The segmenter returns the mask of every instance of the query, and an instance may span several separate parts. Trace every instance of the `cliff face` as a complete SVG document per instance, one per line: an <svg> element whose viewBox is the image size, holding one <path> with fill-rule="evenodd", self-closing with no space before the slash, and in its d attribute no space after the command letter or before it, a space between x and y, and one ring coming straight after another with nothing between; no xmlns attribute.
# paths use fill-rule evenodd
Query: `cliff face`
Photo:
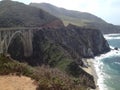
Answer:
<svg viewBox="0 0 120 90"><path fill-rule="evenodd" d="M43 34L45 37L45 38L49 39L49 41L56 43L57 43L63 46L63 48L66 48L67 46L67 49L74 52L75 54L76 52L78 56L83 57L95 57L93 56L98 55L106 52L110 50L109 46L107 42L104 38L102 34L99 30L91 29L81 28L74 25L69 25L65 28L63 27L56 30L50 29L42 30Z"/></svg>
<svg viewBox="0 0 120 90"><path fill-rule="evenodd" d="M96 29L85 28L81 28L74 25L68 25L69 31L71 29L75 30L78 34L79 38L78 37L79 41L81 38L81 42L83 42L82 47L84 47L80 49L82 52L82 56L89 57L95 56L109 51L110 50L109 46L107 42L100 31ZM76 35L75 36L76 38Z"/></svg>

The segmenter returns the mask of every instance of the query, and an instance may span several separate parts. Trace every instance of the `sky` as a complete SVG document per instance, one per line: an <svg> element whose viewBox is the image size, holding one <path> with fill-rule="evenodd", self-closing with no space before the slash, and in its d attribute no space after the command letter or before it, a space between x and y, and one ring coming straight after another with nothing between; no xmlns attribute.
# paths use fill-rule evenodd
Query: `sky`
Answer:
<svg viewBox="0 0 120 90"><path fill-rule="evenodd" d="M22 2L26 4L28 4L32 2L36 3L47 2L45 3L50 3L59 7L61 7L71 10L75 10L79 11L86 12L93 14L101 18L109 23L115 24L116 25L120 25L120 19L119 21L120 11L120 0L14 0L17 1Z"/></svg>

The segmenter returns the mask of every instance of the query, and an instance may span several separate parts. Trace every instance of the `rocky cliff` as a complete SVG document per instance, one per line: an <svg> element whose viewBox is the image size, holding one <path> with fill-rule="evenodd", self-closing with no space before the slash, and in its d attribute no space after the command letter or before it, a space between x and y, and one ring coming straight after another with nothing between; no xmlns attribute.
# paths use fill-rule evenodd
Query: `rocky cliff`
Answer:
<svg viewBox="0 0 120 90"><path fill-rule="evenodd" d="M44 35L44 37L50 41L51 42L59 44L64 48L70 49L70 51L74 51L73 52L78 54L78 56L85 57L95 57L93 56L98 55L106 52L110 50L109 46L107 42L100 31L95 29L85 28L81 28L77 26L73 25L72 26L71 24L66 27L62 27L58 29L55 30L51 28L39 31Z"/></svg>

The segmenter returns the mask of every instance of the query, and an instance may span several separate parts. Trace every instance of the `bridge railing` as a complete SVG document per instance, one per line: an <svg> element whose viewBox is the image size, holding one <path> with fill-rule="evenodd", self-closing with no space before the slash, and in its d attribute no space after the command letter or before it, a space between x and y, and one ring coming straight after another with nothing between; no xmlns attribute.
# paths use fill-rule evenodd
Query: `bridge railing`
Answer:
<svg viewBox="0 0 120 90"><path fill-rule="evenodd" d="M5 31L9 30L7 31L13 30L11 31L16 30L25 30L38 29L42 29L42 27L11 27L9 28L0 28L0 32L1 31L7 30Z"/></svg>

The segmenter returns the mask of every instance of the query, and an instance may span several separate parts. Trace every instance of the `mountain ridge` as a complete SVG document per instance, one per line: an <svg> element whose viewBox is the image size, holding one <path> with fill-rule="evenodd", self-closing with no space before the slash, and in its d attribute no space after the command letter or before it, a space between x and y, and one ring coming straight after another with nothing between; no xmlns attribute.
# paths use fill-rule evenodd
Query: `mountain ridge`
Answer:
<svg viewBox="0 0 120 90"><path fill-rule="evenodd" d="M30 5L26 5L22 3L20 3L16 1L1 1L0 4L0 27L21 27L19 26L24 27L40 27L40 26L51 22L55 20L59 20L59 23L60 21L62 26L62 22L56 17L50 14L49 13L37 8L29 6Z"/></svg>
<svg viewBox="0 0 120 90"><path fill-rule="evenodd" d="M64 8L59 7L51 5L52 4L47 3L30 3L31 7L33 5L34 7L34 4L36 4L36 7L40 8L39 7L44 10L47 9L48 9L47 12L49 9L49 13L53 13L56 17L58 14L58 16L62 14L67 15L71 17L74 17L84 19L84 18L90 20L92 22L96 22L98 19L98 21L102 23L107 23L105 21L100 18L99 18L96 16L86 12L82 12L73 10L68 10ZM81 15L80 17L79 15L80 13ZM40 5L40 6L37 5L41 4ZM76 15L77 13L78 15L78 16ZM94 19L95 19L97 20L93 20ZM57 14L56 12L57 10ZM61 10L60 11L60 9L61 9Z"/></svg>
<svg viewBox="0 0 120 90"><path fill-rule="evenodd" d="M59 18L63 21L65 25L68 25L69 23L79 26L90 28L94 28L99 29L102 33L106 34L113 33L120 33L120 27L116 26L117 25L110 24L98 17L89 13L81 12L79 11L69 10L62 8L60 8L51 4L45 3L31 3L28 5L35 7L40 8Z"/></svg>

